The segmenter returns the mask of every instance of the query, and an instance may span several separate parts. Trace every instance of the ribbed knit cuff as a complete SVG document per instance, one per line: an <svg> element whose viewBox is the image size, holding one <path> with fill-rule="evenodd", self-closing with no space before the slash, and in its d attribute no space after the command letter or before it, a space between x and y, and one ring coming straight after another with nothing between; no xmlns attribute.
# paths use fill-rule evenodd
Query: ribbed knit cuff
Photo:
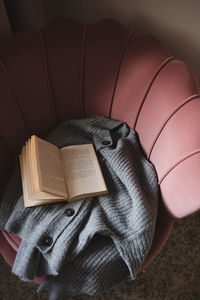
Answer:
<svg viewBox="0 0 200 300"><path fill-rule="evenodd" d="M120 254L127 266L129 270L131 278L131 280L135 280L138 271L141 266L145 260L146 257L150 249L153 238L154 232L153 228L151 228L151 229L140 234L132 240L113 240Z"/></svg>

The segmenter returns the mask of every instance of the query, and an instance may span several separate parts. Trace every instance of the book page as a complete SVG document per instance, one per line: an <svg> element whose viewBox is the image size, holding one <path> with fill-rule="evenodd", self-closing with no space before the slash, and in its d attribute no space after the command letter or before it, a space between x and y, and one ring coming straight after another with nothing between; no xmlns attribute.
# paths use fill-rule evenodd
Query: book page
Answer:
<svg viewBox="0 0 200 300"><path fill-rule="evenodd" d="M29 165L30 159L28 151L28 150L30 143L30 141L26 142L25 146L23 146L21 154L19 155L20 163L21 175L23 192L24 202L25 207L27 207L37 205L37 200L32 189L31 179L30 164Z"/></svg>
<svg viewBox="0 0 200 300"><path fill-rule="evenodd" d="M26 154L27 159L26 161L28 173L30 184L30 192L33 197L34 195L35 200L39 201L37 202L42 202L42 204L47 201L50 202L50 200L67 199L64 197L60 196L50 193L44 192L39 190L39 181L37 171L36 163L35 150L33 146L32 148L32 144L33 140L29 140L27 144L26 145L26 150L27 156Z"/></svg>
<svg viewBox="0 0 200 300"><path fill-rule="evenodd" d="M107 190L101 170L99 164L94 148L92 144L86 144L82 145L77 145L65 147L60 149L62 161L64 166L64 172L68 190L69 198L76 197L82 195L93 195L107 192Z"/></svg>
<svg viewBox="0 0 200 300"><path fill-rule="evenodd" d="M35 153L37 173L38 173L39 188L41 191L48 192L61 196L68 198L66 185L63 170L61 164L61 160L59 150L56 146L45 141L35 136L32 136Z"/></svg>
<svg viewBox="0 0 200 300"><path fill-rule="evenodd" d="M48 203L61 201L67 199L64 197L58 196L51 193L48 193L40 191L35 189L35 185L37 177L38 177L37 174L34 169L34 157L32 153L31 141L30 139L26 142L25 146L23 146L21 154L19 156L21 174L22 186L23 190L24 202L25 207L40 205Z"/></svg>
<svg viewBox="0 0 200 300"><path fill-rule="evenodd" d="M25 152L25 146L23 146L21 154L19 156L20 167L21 173L22 189L23 189L24 203L26 207L27 205L27 204L29 197L28 190L28 186L27 182L28 178L27 173L25 167L25 158L26 160L25 155L26 155Z"/></svg>

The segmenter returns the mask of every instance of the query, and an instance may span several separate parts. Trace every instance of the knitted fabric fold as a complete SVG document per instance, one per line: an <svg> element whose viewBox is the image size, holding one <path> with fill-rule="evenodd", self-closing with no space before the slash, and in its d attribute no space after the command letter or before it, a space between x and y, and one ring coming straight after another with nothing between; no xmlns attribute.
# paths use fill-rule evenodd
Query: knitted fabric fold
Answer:
<svg viewBox="0 0 200 300"><path fill-rule="evenodd" d="M24 208L18 160L4 196L0 210L0 228L18 235L22 240L13 267L11 271L23 280L31 281L36 276L48 275L46 281L38 288L38 292L47 292L50 300L60 300L67 295L77 295L83 293L97 295L123 281L135 279L137 272L143 263L152 244L157 214L157 207L159 195L159 190L155 168L145 157L139 142L137 133L122 122L109 119L103 116L94 116L89 118L66 121L57 126L48 136L46 140L59 147L63 147L69 145L93 143L95 147L97 155L108 190L109 194L84 199L69 203L63 202L47 204L41 206ZM42 240L46 237L50 237L53 242L49 245L45 245ZM65 213L68 208L73 208L74 212L73 216L69 216Z"/></svg>

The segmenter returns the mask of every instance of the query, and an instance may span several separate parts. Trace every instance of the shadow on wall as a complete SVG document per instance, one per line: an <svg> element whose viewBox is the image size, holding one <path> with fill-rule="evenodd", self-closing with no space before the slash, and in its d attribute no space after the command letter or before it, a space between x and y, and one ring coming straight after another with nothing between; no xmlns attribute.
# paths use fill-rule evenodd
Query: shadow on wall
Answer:
<svg viewBox="0 0 200 300"><path fill-rule="evenodd" d="M175 26L174 22L170 22L170 18L167 23L166 19L158 18L154 18L145 11L140 14L136 21L132 20L128 26L137 32L140 32L152 34L165 44L172 54L178 59L182 60L187 63L196 76L200 84L200 36L197 32L197 27L200 28L200 17L196 26L196 32L191 28L185 29L185 23L182 27L180 21L179 26ZM200 10L200 4L199 6L199 12Z"/></svg>
<svg viewBox="0 0 200 300"><path fill-rule="evenodd" d="M200 19L199 15L200 7L200 0L175 0L171 1L151 0L103 0L99 1L89 0L61 0L57 1L51 0L22 0L14 2L10 0L5 1L8 16L13 32L33 27L39 27L44 25L57 18L70 17L85 22L90 23L102 19L109 18L118 21L134 31L151 34L163 42L175 57L186 62L190 67L200 82L200 36L199 32L200 24Z"/></svg>
<svg viewBox="0 0 200 300"><path fill-rule="evenodd" d="M151 34L158 38L162 42L165 44L170 51L172 55L178 59L182 60L187 63L196 76L200 85L200 45L198 46L194 37L185 34L184 30L180 28L178 32L174 31L170 24L162 24L162 29L159 23L155 20L152 22L151 18L145 17L145 27L137 25L137 27L131 27L137 32L142 32ZM200 41L200 36L199 39Z"/></svg>
<svg viewBox="0 0 200 300"><path fill-rule="evenodd" d="M111 18L116 20L133 30L137 32L152 34L165 44L174 56L178 59L185 61L190 67L200 82L200 33L199 35L200 21L199 15L200 7L200 0L177 0L171 1L149 0L137 1L139 0L128 0L124 1L120 0L103 0L99 1L87 0L67 0L67 16L89 23L104 18ZM63 11L66 9L64 1L60 1L64 4L61 4Z"/></svg>

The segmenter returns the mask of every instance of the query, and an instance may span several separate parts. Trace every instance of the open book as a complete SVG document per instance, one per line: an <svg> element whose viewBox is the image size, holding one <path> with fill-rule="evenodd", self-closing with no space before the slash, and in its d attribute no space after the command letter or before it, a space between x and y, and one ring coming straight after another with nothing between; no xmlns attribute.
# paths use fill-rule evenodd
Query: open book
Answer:
<svg viewBox="0 0 200 300"><path fill-rule="evenodd" d="M34 135L25 144L19 157L20 161L20 166L25 207L35 206L60 201L72 201L98 195L108 193L107 189L100 167L94 148L92 144L88 144L67 146L60 149L54 145Z"/></svg>

